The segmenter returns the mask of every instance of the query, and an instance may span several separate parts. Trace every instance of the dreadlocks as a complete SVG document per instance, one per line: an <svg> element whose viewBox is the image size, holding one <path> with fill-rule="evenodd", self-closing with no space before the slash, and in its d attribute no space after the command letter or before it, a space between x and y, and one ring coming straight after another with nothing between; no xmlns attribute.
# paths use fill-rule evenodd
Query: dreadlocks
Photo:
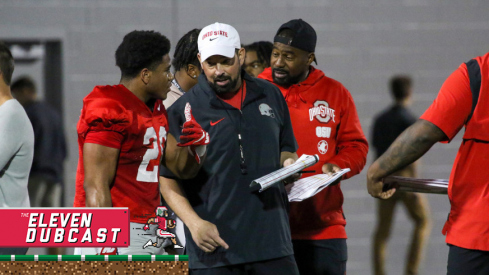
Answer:
<svg viewBox="0 0 489 275"><path fill-rule="evenodd" d="M265 41L258 41L260 42L255 42L251 44L243 46L247 52L250 51L255 51L257 54L258 59L260 63L265 64L264 68L265 67L270 67L270 59L273 48L273 44L271 42Z"/></svg>
<svg viewBox="0 0 489 275"><path fill-rule="evenodd" d="M197 41L199 33L200 33L200 29L193 29L184 35L177 43L172 62L175 72L183 68L187 69L187 64L194 64L197 68L201 69L199 61L197 57L198 49Z"/></svg>

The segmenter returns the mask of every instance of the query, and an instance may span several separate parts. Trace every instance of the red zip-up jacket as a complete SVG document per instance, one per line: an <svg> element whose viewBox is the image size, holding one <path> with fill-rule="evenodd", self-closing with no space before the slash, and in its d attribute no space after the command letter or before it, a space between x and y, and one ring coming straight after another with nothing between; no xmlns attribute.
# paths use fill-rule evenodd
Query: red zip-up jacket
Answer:
<svg viewBox="0 0 489 275"><path fill-rule="evenodd" d="M359 173L365 167L368 148L368 144L361 127L358 116L352 97L346 88L339 82L326 76L322 71L311 66L307 79L301 83L292 85L288 88L278 86L285 98L288 106L295 136L299 145L298 154L319 155L319 163L306 170L314 170L316 174L322 173L321 167L326 163L336 164L341 168L351 168L350 172L345 175L343 179L349 178ZM290 203L290 219L292 238L314 240L340 238L347 238L344 226L347 224L342 211L343 195L339 184L328 187L313 197L304 201ZM267 68L257 77L273 82L271 68Z"/></svg>

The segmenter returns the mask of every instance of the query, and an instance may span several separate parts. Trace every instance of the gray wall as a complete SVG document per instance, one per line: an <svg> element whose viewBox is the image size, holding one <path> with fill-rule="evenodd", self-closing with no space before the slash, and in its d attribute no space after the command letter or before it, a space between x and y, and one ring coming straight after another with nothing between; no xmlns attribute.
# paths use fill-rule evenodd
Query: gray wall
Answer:
<svg viewBox="0 0 489 275"><path fill-rule="evenodd" d="M445 78L463 62L488 51L489 38L488 1L478 0L344 0L340 1L324 0L295 1L289 0L252 0L242 1L220 0L209 1L199 0L142 0L138 1L120 0L0 0L0 39L22 39L61 40L63 47L64 116L69 143L69 159L66 164L66 183L68 187L68 204L72 203L78 153L77 146L76 125L84 96L96 85L118 83L120 73L114 64L114 52L125 33L135 29L154 29L168 36L174 46L179 37L192 28L201 27L217 21L231 24L239 31L243 44L259 40L271 40L277 28L283 23L293 18L302 18L312 24L318 34L317 56L319 67L328 75L342 82L352 92L365 133L369 136L372 117L391 102L386 90L388 79L393 73L409 73L415 78L415 113L421 115L433 100ZM368 274L370 270L370 239L375 220L375 201L365 192L365 172L342 184L345 194L345 210L348 222L349 246L348 274ZM448 199L444 196L429 195L434 224L421 274L443 274L446 270L447 247L440 232L449 209ZM421 176L428 178L447 178L460 141L460 135L451 144L437 145L422 159ZM399 208L393 233L391 237L388 269L393 274L401 274L404 263L404 255L412 226L403 209Z"/></svg>

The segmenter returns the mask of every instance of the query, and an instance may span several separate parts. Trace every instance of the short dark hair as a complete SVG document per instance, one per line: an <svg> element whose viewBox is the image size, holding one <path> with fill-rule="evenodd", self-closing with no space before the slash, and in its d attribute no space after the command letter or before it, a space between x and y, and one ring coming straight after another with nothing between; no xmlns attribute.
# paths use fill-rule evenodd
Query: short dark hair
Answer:
<svg viewBox="0 0 489 275"><path fill-rule="evenodd" d="M11 88L12 91L20 91L24 89L25 89L32 92L36 92L36 86L33 80L28 76L22 76L18 78L12 83Z"/></svg>
<svg viewBox="0 0 489 275"><path fill-rule="evenodd" d="M391 92L395 99L398 100L402 100L409 96L410 94L410 89L412 86L412 80L410 76L404 75L398 75L393 77L392 77L390 81L390 86Z"/></svg>
<svg viewBox="0 0 489 275"><path fill-rule="evenodd" d="M14 59L8 46L2 42L0 42L0 70L3 76L3 79L6 84L6 85L10 86L12 76L14 69Z"/></svg>
<svg viewBox="0 0 489 275"><path fill-rule="evenodd" d="M197 42L199 34L201 30L199 29L193 29L187 33L182 37L181 37L176 46L172 62L175 71L179 71L182 68L187 68L187 65L192 64L201 69L200 63L197 56L198 52L198 46Z"/></svg>
<svg viewBox="0 0 489 275"><path fill-rule="evenodd" d="M122 78L132 78L137 76L137 75L142 69L147 68L153 71L162 61L163 56L169 53L170 49L170 41L163 35L158 32L152 31L136 31L136 30L127 34L115 52L116 64L121 69Z"/></svg>
<svg viewBox="0 0 489 275"><path fill-rule="evenodd" d="M243 46L247 52L250 51L254 51L257 53L257 57L260 63L267 65L264 67L270 67L270 64L271 54L273 50L273 43L272 43L268 41L260 41L247 45Z"/></svg>

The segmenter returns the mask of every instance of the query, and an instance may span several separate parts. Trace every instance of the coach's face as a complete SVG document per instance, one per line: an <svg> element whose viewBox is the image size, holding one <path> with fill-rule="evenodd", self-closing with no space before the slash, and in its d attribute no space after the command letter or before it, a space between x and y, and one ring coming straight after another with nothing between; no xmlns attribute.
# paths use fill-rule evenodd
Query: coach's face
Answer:
<svg viewBox="0 0 489 275"><path fill-rule="evenodd" d="M314 53L310 53L279 42L275 42L271 56L271 60L272 75L274 83L287 88L292 85L300 82L306 79L310 64L311 64L314 59Z"/></svg>
<svg viewBox="0 0 489 275"><path fill-rule="evenodd" d="M200 54L198 54L199 61L201 62L203 71L211 88L219 95L220 95L237 91L241 85L241 67L243 64L245 56L245 51L242 47L232 58L220 55L215 55L208 57L205 61L201 61Z"/></svg>

